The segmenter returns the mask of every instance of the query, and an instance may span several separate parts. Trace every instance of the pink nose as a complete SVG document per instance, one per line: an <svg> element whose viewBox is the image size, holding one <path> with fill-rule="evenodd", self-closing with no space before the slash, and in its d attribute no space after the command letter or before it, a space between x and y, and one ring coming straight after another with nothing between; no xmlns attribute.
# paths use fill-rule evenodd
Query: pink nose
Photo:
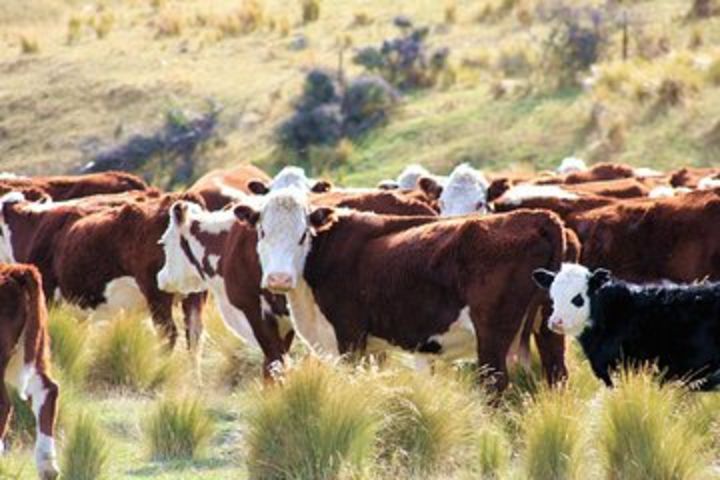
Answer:
<svg viewBox="0 0 720 480"><path fill-rule="evenodd" d="M549 322L549 326L550 330L554 331L554 332L562 334L564 332L563 323L562 319L554 319Z"/></svg>
<svg viewBox="0 0 720 480"><path fill-rule="evenodd" d="M273 291L280 292L286 292L292 289L292 276L288 274L282 273L272 273L267 276L267 288Z"/></svg>

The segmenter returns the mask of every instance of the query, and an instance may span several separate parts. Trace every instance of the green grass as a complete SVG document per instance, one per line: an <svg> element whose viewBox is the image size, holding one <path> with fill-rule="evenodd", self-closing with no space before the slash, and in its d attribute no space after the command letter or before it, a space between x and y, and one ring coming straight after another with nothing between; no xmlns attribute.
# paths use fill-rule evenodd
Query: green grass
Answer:
<svg viewBox="0 0 720 480"><path fill-rule="evenodd" d="M247 426L248 464L251 477L258 480L285 479L333 479L346 469L353 472L360 472L370 466L375 446L375 435L380 425L380 418L373 414L373 397L364 384L356 381L344 371L336 369L317 360L306 360L288 371L277 385L256 387L250 394L246 417Z"/></svg>
<svg viewBox="0 0 720 480"><path fill-rule="evenodd" d="M155 460L193 460L199 458L206 450L214 432L213 421L198 399L182 398L177 399L169 398L159 399L153 410L144 421L144 433L151 457Z"/></svg>
<svg viewBox="0 0 720 480"><path fill-rule="evenodd" d="M54 365L62 370L63 378L79 384L85 380L87 373L87 345L88 325L80 321L72 309L65 307L56 307L49 312L49 331L51 339L51 350Z"/></svg>
<svg viewBox="0 0 720 480"><path fill-rule="evenodd" d="M106 478L106 474L110 450L104 433L95 417L79 413L66 433L63 444L61 472L65 478L70 478L74 480L92 480Z"/></svg>

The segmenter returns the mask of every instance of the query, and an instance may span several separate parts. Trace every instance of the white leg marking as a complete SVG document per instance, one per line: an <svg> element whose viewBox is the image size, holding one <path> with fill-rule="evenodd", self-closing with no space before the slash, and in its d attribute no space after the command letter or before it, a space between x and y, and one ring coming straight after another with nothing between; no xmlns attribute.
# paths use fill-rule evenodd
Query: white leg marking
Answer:
<svg viewBox="0 0 720 480"><path fill-rule="evenodd" d="M58 471L54 439L40 432L40 418L41 410L47 399L48 392L40 375L36 373L33 367L34 373L28 385L28 393L31 397L32 401L32 409L35 416L37 428L37 436L35 450L35 456L38 468L41 472Z"/></svg>
<svg viewBox="0 0 720 480"><path fill-rule="evenodd" d="M212 281L211 286L211 290L223 320L225 324L252 348L260 349L259 345L246 316L242 311L230 303L224 285L224 281L221 277Z"/></svg>

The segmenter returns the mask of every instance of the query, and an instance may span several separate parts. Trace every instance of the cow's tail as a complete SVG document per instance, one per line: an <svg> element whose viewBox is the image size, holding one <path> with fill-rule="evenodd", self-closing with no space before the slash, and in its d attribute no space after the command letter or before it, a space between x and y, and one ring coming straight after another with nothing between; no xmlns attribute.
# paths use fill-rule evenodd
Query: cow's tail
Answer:
<svg viewBox="0 0 720 480"><path fill-rule="evenodd" d="M42 373L46 371L49 363L49 343L47 327L48 323L48 314L43 291L41 275L35 267L28 266L17 273L16 279L23 288L25 300L25 324L23 345L24 349L23 365L18 388L20 395L23 399L27 399L27 386L34 373L38 372Z"/></svg>

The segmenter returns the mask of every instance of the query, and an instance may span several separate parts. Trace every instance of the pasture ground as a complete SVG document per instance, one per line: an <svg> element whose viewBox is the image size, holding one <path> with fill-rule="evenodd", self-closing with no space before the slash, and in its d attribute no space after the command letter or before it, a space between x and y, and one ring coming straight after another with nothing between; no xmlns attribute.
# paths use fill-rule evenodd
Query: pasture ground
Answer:
<svg viewBox="0 0 720 480"><path fill-rule="evenodd" d="M331 388L358 388L369 399L386 388L421 386L414 394L402 395L419 414L419 429L438 445L407 444L402 432L389 435L382 428L374 434L373 449L361 471L354 471L341 478L418 478L418 472L388 461L388 452L400 452L402 448L413 462L431 458L429 470L423 470L422 478L450 478L465 479L482 477L516 479L538 477L543 468L556 468L568 478L605 478L613 463L606 452L619 441L609 433L607 423L612 415L627 414L615 427L623 449L631 450L640 444L651 443L645 458L638 454L637 462L656 463L664 455L686 458L686 465L667 467L665 473L675 471L679 476L657 478L717 478L720 473L720 393L689 395L673 387L659 387L645 374L627 375L618 391L607 390L595 379L572 341L569 354L570 382L565 390L551 393L542 387L536 356L530 373L516 372L513 376L514 385L499 406L489 406L484 391L468 384L462 372L438 364L434 378L413 371L406 358L392 356L383 366L322 366L299 359L305 355L299 348L293 355L294 370L310 369L298 381L317 375L331 382L346 382ZM84 366L72 381L59 363L66 363L66 350L56 354L55 374L63 383L58 450L64 450L68 426L81 411L97 419L109 453L104 478L121 479L248 479L248 466L253 450L247 443L252 424L253 400L262 399L278 389L292 388L290 383L272 387L263 386L258 355L243 348L211 308L202 363L203 384L199 383L190 368L189 355L179 347L170 360L174 367L152 388L139 392L134 389L109 385L92 373L97 366L94 349L110 325L75 323L77 331L53 331L59 351L71 336L79 333L85 340ZM214 427L208 448L192 460L152 461L143 429L144 420L162 398L196 398L209 415ZM2 460L0 478L25 479L36 478L28 439L19 440L15 432L11 454ZM385 404L379 411L380 424L395 421L398 407ZM51 313L51 324L73 314L62 308ZM469 422L465 427L438 429L437 425L451 425L459 419ZM143 332L154 337L148 320L138 321ZM283 446L274 458L282 463ZM338 369L338 375L327 373ZM622 478L644 478L630 475Z"/></svg>

